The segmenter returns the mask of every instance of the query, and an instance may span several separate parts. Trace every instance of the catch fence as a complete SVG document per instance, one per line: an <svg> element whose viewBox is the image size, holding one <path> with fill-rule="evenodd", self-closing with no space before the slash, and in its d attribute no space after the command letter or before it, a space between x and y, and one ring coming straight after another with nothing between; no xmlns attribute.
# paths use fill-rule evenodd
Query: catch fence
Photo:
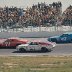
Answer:
<svg viewBox="0 0 72 72"><path fill-rule="evenodd" d="M59 26L55 27L57 26L53 26L51 27L29 27L25 28L27 27L19 28L14 28L12 29L8 28L6 29L0 28L0 32L32 32L45 31L51 32L56 31L72 31L72 27L70 26Z"/></svg>

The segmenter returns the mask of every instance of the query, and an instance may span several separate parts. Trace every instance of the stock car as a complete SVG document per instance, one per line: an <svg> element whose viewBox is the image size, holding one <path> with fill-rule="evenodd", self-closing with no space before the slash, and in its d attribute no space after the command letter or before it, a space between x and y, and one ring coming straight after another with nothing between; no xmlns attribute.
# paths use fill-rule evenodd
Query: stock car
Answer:
<svg viewBox="0 0 72 72"><path fill-rule="evenodd" d="M35 41L31 41L26 44L23 44L19 45L16 47L17 51L21 52L32 51L40 51L44 52L51 51L56 45L56 43L48 42L41 42Z"/></svg>
<svg viewBox="0 0 72 72"><path fill-rule="evenodd" d="M72 43L72 32L67 32L65 33L61 34L63 35L57 36L50 37L49 36L48 41L52 42L61 43Z"/></svg>
<svg viewBox="0 0 72 72"><path fill-rule="evenodd" d="M16 48L16 46L21 44L25 44L29 41L22 38L12 37L11 38L5 39L0 39L0 48Z"/></svg>

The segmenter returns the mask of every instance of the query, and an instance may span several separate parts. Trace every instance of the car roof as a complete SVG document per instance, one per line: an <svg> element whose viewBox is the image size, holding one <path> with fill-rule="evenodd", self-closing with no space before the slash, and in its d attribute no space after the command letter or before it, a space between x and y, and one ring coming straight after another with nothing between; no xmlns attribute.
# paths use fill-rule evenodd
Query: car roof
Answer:
<svg viewBox="0 0 72 72"><path fill-rule="evenodd" d="M65 32L67 33L62 33L65 34L72 34L72 32Z"/></svg>
<svg viewBox="0 0 72 72"><path fill-rule="evenodd" d="M17 37L9 37L11 38L7 38L10 39L20 39Z"/></svg>
<svg viewBox="0 0 72 72"><path fill-rule="evenodd" d="M48 41L47 42L38 40L32 40L34 41L29 41L31 42L42 43L52 43Z"/></svg>
<svg viewBox="0 0 72 72"><path fill-rule="evenodd" d="M13 37L7 39L13 39L23 41L27 41L28 43L28 40L23 38Z"/></svg>

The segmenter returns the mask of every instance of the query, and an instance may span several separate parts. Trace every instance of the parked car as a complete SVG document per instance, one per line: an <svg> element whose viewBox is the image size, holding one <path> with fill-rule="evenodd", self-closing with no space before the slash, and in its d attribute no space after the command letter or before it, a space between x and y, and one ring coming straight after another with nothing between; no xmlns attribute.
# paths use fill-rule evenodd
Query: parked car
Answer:
<svg viewBox="0 0 72 72"><path fill-rule="evenodd" d="M49 36L48 41L52 42L61 43L72 43L72 32L68 32L66 33L61 34L63 35L57 36L50 37Z"/></svg>
<svg viewBox="0 0 72 72"><path fill-rule="evenodd" d="M12 38L4 39L0 39L0 48L16 48L16 46L21 44L25 44L29 41L21 38L15 38L17 37L14 38L13 36Z"/></svg>
<svg viewBox="0 0 72 72"><path fill-rule="evenodd" d="M26 44L23 44L19 45L16 47L17 51L23 52L30 51L43 51L41 52L51 51L53 47L54 48L56 45L57 44L50 42L40 42L36 41L32 41Z"/></svg>

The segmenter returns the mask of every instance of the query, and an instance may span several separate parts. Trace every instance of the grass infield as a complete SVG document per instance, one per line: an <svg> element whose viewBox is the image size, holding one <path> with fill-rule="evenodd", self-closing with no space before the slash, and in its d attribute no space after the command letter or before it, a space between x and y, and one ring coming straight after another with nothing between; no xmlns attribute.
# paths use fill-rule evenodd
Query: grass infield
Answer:
<svg viewBox="0 0 72 72"><path fill-rule="evenodd" d="M71 56L67 57L67 56L62 57L60 56L61 57L57 57L51 56L53 57L48 56L44 56L30 57L14 57L16 56L12 57L14 56L8 56L10 57L4 56L6 57L2 56L4 57L0 57L0 72L72 72L72 57Z"/></svg>

